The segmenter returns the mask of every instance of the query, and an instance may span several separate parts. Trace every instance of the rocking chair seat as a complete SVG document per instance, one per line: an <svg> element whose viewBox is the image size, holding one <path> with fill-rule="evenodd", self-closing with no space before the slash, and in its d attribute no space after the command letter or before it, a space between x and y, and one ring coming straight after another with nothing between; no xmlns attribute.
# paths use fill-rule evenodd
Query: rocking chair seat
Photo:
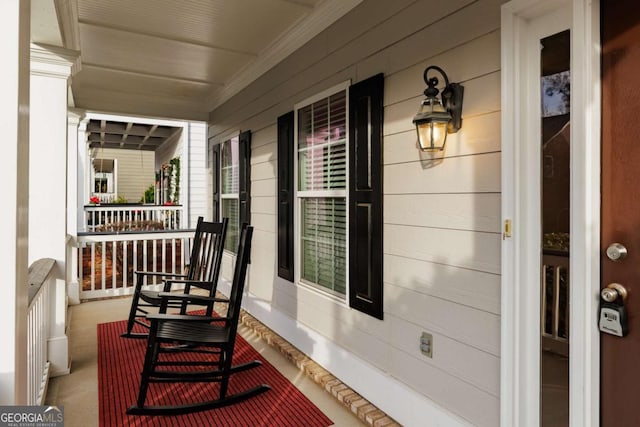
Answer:
<svg viewBox="0 0 640 427"><path fill-rule="evenodd" d="M182 274L175 274L158 272L134 271L135 275L141 277L145 276L158 277L162 278L164 280L171 280L172 282L176 279L186 279L188 275ZM141 299L145 302L154 306L159 306L162 300L159 296L160 291L146 290L140 290L139 297Z"/></svg>
<svg viewBox="0 0 640 427"><path fill-rule="evenodd" d="M181 307L178 305L174 304L176 300L180 299L181 296L185 295L189 296L191 294L173 294L169 293L164 290L160 291L150 290L142 290L139 295L142 300L147 303L158 307L162 304L163 298L168 299L168 307ZM212 283L207 281L187 280L182 279L180 280L170 279L172 280L165 280L172 285L179 284L187 285L207 290L211 293ZM189 298L189 300L183 300L193 303L197 298Z"/></svg>

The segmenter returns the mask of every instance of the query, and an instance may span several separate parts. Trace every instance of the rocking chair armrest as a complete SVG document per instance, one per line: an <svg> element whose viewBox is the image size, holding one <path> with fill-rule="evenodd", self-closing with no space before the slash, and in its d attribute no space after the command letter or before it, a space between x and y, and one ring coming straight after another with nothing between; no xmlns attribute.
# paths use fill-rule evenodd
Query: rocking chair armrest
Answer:
<svg viewBox="0 0 640 427"><path fill-rule="evenodd" d="M189 284L198 288L210 290L212 286L212 282L208 281L193 280L185 279L167 279L163 281L167 284L168 289L174 284Z"/></svg>
<svg viewBox="0 0 640 427"><path fill-rule="evenodd" d="M157 272L142 271L138 270L134 272L136 275L151 276L169 277L184 278L188 276L181 274Z"/></svg>
<svg viewBox="0 0 640 427"><path fill-rule="evenodd" d="M202 295L188 294L181 294L169 292L159 292L157 296L165 300L172 300L177 301L192 302L206 304L213 302L213 298L206 296Z"/></svg>
<svg viewBox="0 0 640 427"><path fill-rule="evenodd" d="M205 303L217 302L228 303L229 301L228 299L224 298L211 297L203 295L191 294L181 294L169 292L159 292L158 297L165 299L172 300L191 301Z"/></svg>
<svg viewBox="0 0 640 427"><path fill-rule="evenodd" d="M212 317L213 316L190 315L168 314L156 313L150 313L145 316L147 320L154 321L162 322L167 321L188 321L207 322L218 321L222 318Z"/></svg>

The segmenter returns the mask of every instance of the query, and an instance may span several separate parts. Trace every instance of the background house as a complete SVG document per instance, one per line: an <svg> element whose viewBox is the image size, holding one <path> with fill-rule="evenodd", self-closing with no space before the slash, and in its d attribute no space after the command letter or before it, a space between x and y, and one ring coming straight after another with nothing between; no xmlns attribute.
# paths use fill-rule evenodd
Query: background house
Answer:
<svg viewBox="0 0 640 427"><path fill-rule="evenodd" d="M115 202L119 197L133 203L140 200L145 190L154 183L154 167L155 161L153 152L111 149L94 150L92 157L92 178L91 193L99 194L106 202L110 201Z"/></svg>

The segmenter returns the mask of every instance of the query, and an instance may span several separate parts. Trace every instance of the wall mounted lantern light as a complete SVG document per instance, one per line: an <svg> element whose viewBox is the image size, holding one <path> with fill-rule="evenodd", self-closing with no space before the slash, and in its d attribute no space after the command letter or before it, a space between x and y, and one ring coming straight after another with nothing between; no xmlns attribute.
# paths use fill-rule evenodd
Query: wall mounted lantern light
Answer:
<svg viewBox="0 0 640 427"><path fill-rule="evenodd" d="M422 151L440 151L444 149L447 133L455 133L461 128L462 120L461 116L464 87L456 83L450 83L445 72L439 66L428 66L424 72L424 80L427 86L424 92L425 98L413 120L417 130L419 146ZM440 91L436 88L439 82L437 77L428 78L428 73L432 70L436 71L443 77L445 85L439 98Z"/></svg>

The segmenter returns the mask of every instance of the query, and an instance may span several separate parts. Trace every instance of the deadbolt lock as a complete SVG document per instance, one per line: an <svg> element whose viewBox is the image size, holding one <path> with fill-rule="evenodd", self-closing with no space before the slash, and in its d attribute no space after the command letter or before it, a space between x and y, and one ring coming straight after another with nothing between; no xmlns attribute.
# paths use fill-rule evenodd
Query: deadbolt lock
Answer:
<svg viewBox="0 0 640 427"><path fill-rule="evenodd" d="M619 243L612 243L606 250L606 254L609 259L613 261L619 261L623 259L627 256L627 250L625 246Z"/></svg>

